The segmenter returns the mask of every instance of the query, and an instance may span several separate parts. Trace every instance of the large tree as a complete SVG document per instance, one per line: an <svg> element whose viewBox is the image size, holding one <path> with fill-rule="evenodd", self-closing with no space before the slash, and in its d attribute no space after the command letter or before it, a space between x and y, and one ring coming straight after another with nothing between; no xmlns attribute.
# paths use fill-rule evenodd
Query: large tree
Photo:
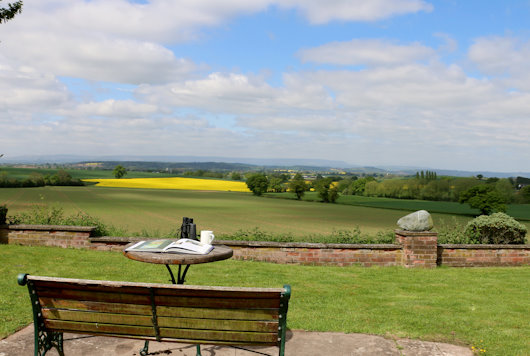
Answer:
<svg viewBox="0 0 530 356"><path fill-rule="evenodd" d="M290 182L289 185L289 189L290 191L295 193L299 201L303 196L308 188L308 186L303 177L300 173L297 173L294 177Z"/></svg>
<svg viewBox="0 0 530 356"><path fill-rule="evenodd" d="M247 177L246 184L250 191L251 190L254 195L259 196L260 196L267 191L269 183L267 177L262 173L253 173L255 174L251 174L248 178Z"/></svg>
<svg viewBox="0 0 530 356"><path fill-rule="evenodd" d="M482 215L489 215L495 212L505 212L506 208L505 201L500 193L491 185L482 184L482 185L475 186L460 194L459 203L468 203L470 207L480 210Z"/></svg>
<svg viewBox="0 0 530 356"><path fill-rule="evenodd" d="M0 8L0 23L4 23L14 18L16 14L21 13L23 4L23 1L15 1L17 2L7 4L7 8ZM0 0L1 3L2 0Z"/></svg>
<svg viewBox="0 0 530 356"><path fill-rule="evenodd" d="M127 172L126 168L121 165L117 165L114 169L113 172L113 176L114 174L115 178L119 179L126 175L127 173Z"/></svg>
<svg viewBox="0 0 530 356"><path fill-rule="evenodd" d="M334 186L332 178L326 178L320 179L315 182L315 189L318 193L319 197L321 198L323 202L330 203L334 203L339 196L338 190L336 186Z"/></svg>

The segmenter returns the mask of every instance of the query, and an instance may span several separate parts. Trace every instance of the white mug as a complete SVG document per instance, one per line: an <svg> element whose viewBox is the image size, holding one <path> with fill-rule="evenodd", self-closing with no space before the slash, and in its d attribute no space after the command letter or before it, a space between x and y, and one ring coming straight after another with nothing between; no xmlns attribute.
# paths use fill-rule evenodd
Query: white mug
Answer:
<svg viewBox="0 0 530 356"><path fill-rule="evenodd" d="M213 233L213 231L202 230L200 236L200 243L203 245L208 245L212 243L215 237Z"/></svg>

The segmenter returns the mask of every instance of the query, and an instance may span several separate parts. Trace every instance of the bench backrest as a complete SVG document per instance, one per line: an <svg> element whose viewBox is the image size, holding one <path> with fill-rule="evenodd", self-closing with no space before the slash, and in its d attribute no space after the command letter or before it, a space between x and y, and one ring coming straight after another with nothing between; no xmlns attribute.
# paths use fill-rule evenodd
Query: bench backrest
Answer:
<svg viewBox="0 0 530 356"><path fill-rule="evenodd" d="M136 283L30 276L32 275L19 275L19 284L28 286L34 311L35 325L50 331L67 332L143 339L150 340L192 343L242 345L278 345L283 353L285 338L287 309L290 296L290 287L278 288L249 288L215 287Z"/></svg>

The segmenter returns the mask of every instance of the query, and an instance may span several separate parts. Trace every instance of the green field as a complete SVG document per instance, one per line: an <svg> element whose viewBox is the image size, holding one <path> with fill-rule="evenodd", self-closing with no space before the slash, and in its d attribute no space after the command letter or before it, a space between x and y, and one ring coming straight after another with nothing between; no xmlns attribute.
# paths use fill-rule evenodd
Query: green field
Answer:
<svg viewBox="0 0 530 356"><path fill-rule="evenodd" d="M416 200L358 196L356 195L341 195L336 202L338 204L361 206L377 208L415 211L423 209L432 213L436 213L468 216L473 217L479 214L479 210L470 208L467 204L461 204L456 202ZM519 220L526 220L530 221L530 204L509 204L507 207L507 214ZM267 197L291 199L295 199L295 195L290 193L266 193ZM307 192L302 199L305 201L320 201L316 192Z"/></svg>
<svg viewBox="0 0 530 356"><path fill-rule="evenodd" d="M90 215L100 218L103 222L126 229L130 232L155 231L166 234L180 225L183 216L193 217L199 229L213 229L218 235L228 234L241 230L257 228L264 231L278 233L291 233L297 236L313 234L328 234L336 230L348 230L359 226L363 233L372 234L379 231L396 228L396 220L409 212L401 210L375 208L337 204L328 204L291 200L259 198L248 193L139 189L92 187L54 187L48 186L36 188L0 188L0 204L6 204L10 214L28 210L36 204L62 207L68 213L83 211ZM446 214L433 214L434 222L449 221L450 217ZM470 217L456 216L457 220L462 223L468 221Z"/></svg>

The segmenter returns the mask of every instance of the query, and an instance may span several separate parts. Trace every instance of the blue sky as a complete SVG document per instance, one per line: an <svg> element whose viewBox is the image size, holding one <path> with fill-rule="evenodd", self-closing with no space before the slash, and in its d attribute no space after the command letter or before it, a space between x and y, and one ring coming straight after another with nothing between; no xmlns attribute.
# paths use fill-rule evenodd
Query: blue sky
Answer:
<svg viewBox="0 0 530 356"><path fill-rule="evenodd" d="M6 156L71 154L97 157L117 155L204 156L341 160L351 164L377 166L393 165L483 171L530 171L530 1L337 0L332 2L315 0L237 0L225 1L25 0L23 13L0 27L0 152Z"/></svg>

